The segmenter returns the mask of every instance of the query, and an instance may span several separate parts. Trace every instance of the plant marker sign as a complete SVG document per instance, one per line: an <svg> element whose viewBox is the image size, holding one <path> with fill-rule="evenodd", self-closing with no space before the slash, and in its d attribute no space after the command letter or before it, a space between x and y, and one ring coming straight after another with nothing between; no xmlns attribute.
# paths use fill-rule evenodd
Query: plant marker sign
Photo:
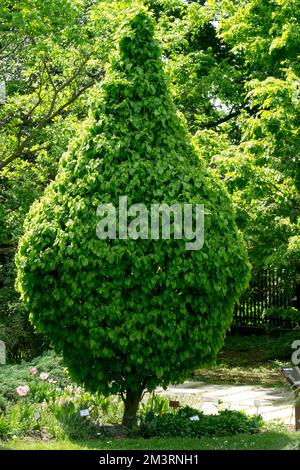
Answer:
<svg viewBox="0 0 300 470"><path fill-rule="evenodd" d="M80 416L82 417L89 416L89 409L82 409L84 410L80 410Z"/></svg>

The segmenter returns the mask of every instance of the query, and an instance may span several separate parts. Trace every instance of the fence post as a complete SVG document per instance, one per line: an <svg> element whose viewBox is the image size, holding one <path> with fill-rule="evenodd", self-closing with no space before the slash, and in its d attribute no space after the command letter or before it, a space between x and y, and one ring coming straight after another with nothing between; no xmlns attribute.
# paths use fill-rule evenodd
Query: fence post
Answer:
<svg viewBox="0 0 300 470"><path fill-rule="evenodd" d="M295 407L295 427L296 431L300 430L300 405L297 404Z"/></svg>

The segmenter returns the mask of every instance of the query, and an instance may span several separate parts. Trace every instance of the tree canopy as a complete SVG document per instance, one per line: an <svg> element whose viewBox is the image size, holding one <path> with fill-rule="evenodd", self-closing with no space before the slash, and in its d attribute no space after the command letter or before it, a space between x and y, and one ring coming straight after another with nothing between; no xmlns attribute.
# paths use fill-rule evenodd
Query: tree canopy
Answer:
<svg viewBox="0 0 300 470"><path fill-rule="evenodd" d="M178 117L168 89L157 42L154 37L154 24L146 10L127 12L127 20L121 35L118 54L113 57L84 133L72 141L68 151L61 159L56 178L46 189L41 199L32 206L27 217L17 256L18 287L37 327L49 337L58 351L62 351L70 372L76 380L92 391L124 394L125 408L123 423L130 424L135 415L142 392L183 380L195 368L212 362L220 349L232 319L233 305L249 281L249 267L245 245L236 224L229 196L224 186L205 168L189 138L184 122ZM99 204L108 203L117 207L121 196L128 197L128 204L144 203L150 212L152 204L176 204L205 205L205 239L202 249L186 250L186 239L155 239L141 236L140 228L135 238L96 239L96 210Z"/></svg>
<svg viewBox="0 0 300 470"><path fill-rule="evenodd" d="M231 195L237 214L237 222L246 240L251 264L258 268L287 265L299 270L299 13L299 0L276 0L272 2L261 0L212 0L206 1L162 0L144 0L143 4L153 13L171 94L176 107L185 117L187 126L208 166L224 181ZM40 196L47 185L56 175L59 158L66 149L70 138L84 126L90 104L94 101L98 82L105 78L105 66L115 46L114 34L133 1L65 0L52 1L28 0L2 0L0 7L0 82L5 83L6 99L0 101L0 262L0 333L11 340L13 323L18 317L19 331L28 326L24 310L13 287L15 275L13 261L17 243L23 231L23 222L31 203ZM20 336L20 355L24 354L23 341Z"/></svg>

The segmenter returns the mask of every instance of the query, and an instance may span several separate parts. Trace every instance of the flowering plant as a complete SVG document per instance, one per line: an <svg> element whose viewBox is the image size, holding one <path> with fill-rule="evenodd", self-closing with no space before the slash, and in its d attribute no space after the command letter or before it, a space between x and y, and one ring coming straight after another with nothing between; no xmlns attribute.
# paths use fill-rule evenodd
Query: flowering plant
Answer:
<svg viewBox="0 0 300 470"><path fill-rule="evenodd" d="M19 396L25 396L27 395L29 391L29 386L27 385L23 385L25 386L20 386L16 388L16 391Z"/></svg>

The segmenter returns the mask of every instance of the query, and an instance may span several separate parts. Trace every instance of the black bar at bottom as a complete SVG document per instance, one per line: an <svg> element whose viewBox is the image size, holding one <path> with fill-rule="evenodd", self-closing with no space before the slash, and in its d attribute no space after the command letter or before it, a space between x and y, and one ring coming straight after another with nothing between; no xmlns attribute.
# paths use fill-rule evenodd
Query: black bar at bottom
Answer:
<svg viewBox="0 0 300 470"><path fill-rule="evenodd" d="M9 469L15 464L29 464L31 469L40 468L45 465L49 468L59 465L64 465L68 468L96 468L100 469L104 467L130 468L128 469L144 467L148 465L157 466L173 466L178 465L202 467L213 463L220 464L223 468L226 463L232 467L240 468L240 465L244 463L254 464L258 463L268 465L273 462L277 464L285 466L288 458L289 466L294 462L297 467L299 464L299 453L291 451L191 451L187 450L183 451L169 450L152 451L148 450L142 451L104 451L100 450L84 451L42 451L32 450L24 451L0 450L0 468L4 470Z"/></svg>

